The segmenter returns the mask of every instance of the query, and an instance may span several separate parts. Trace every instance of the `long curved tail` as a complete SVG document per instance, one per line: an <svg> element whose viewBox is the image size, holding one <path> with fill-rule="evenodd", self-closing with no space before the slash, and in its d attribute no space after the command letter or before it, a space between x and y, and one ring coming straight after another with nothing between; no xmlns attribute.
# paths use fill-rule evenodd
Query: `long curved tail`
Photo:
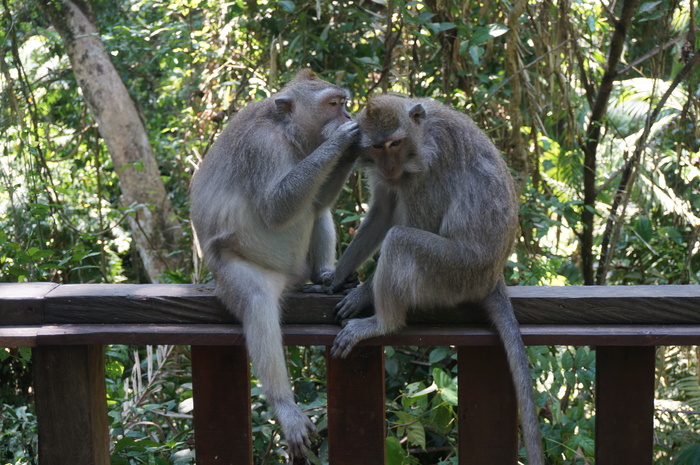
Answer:
<svg viewBox="0 0 700 465"><path fill-rule="evenodd" d="M529 465L543 465L544 461L542 449L542 441L534 398L531 376L529 370L529 363L518 324L504 282L500 281L493 292L484 302L490 318L498 333L504 346L513 379L520 412L520 418Z"/></svg>

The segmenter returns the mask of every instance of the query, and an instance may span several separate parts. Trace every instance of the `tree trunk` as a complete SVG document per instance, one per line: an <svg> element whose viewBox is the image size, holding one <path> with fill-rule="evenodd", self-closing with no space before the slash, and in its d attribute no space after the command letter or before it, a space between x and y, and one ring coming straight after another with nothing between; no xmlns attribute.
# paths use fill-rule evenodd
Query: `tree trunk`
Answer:
<svg viewBox="0 0 700 465"><path fill-rule="evenodd" d="M520 195L524 188L530 169L526 145L521 133L522 121L521 104L522 100L521 71L519 64L519 57L517 46L519 39L519 19L526 7L526 0L516 0L508 15L507 25L510 29L507 34L505 56L505 73L510 82L510 98L508 112L511 125L510 144L510 163L516 174L515 180L516 192Z"/></svg>
<svg viewBox="0 0 700 465"><path fill-rule="evenodd" d="M108 149L118 176L122 193L121 206L134 210L128 217L133 237L150 280L156 283L164 272L177 269L181 264L183 255L172 252L179 250L183 233L179 222L175 217L173 207L167 196L147 135L145 126L126 88L104 48L89 4L80 0L54 0L38 3L60 34L79 86Z"/></svg>
<svg viewBox="0 0 700 465"><path fill-rule="evenodd" d="M620 18L615 22L605 71L592 108L590 120L582 149L584 153L583 181L584 193L584 202L581 217L583 228L580 239L581 243L582 274L586 285L594 285L593 253L595 209L597 197L596 179L597 161L596 154L600 139L602 127L614 81L617 77L617 69L623 50L628 28L639 0L625 0L622 8Z"/></svg>

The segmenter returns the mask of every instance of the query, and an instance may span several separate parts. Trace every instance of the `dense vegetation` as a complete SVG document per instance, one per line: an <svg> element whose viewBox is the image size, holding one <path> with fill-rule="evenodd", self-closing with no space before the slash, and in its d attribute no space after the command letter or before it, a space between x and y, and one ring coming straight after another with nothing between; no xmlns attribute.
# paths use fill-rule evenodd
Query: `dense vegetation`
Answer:
<svg viewBox="0 0 700 465"><path fill-rule="evenodd" d="M355 97L351 109L358 110L372 92L394 91L441 99L468 113L496 141L510 165L520 193L522 234L505 275L512 285L641 284L696 284L700 282L700 125L700 79L697 5L691 0L517 0L498 2L367 0L344 2L293 0L174 0L94 0L91 8L104 46L140 113L170 202L184 234L181 242L168 253L187 257L161 276L148 276L127 218L144 205L126 202L114 161L74 75L65 38L44 4L33 0L2 0L0 15L0 282L202 282L210 278L192 250L188 219L187 186L193 171L228 118L249 101L269 96L302 67L310 66L325 78L350 88ZM108 347L108 393L114 440L114 463L193 463L189 353L184 347L136 348ZM449 348L387 348L388 463L455 463L455 355ZM530 352L549 464L591 464L593 442L595 353L587 348L531 347ZM694 349L668 347L658 353L657 463L700 464L698 354ZM0 351L0 462L33 463L36 450L36 424L31 408L24 407L31 398L28 351ZM288 348L299 400L307 405L321 431L312 459L324 464L324 366L321 348ZM342 248L349 242L367 203L361 176L353 175L335 210ZM255 447L262 463L277 463L285 456L263 398L254 398Z"/></svg>

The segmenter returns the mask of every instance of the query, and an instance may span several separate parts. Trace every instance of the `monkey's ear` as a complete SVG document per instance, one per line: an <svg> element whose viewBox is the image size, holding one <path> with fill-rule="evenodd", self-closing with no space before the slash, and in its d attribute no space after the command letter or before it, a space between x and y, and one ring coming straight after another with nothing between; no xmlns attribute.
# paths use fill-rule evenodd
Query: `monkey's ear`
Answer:
<svg viewBox="0 0 700 465"><path fill-rule="evenodd" d="M281 96L274 99L274 100L278 114L282 115L286 115L291 114L294 110L294 102L292 98L287 96Z"/></svg>
<svg viewBox="0 0 700 465"><path fill-rule="evenodd" d="M413 122L418 123L420 122L420 120L424 119L426 115L426 112L422 104L419 103L415 105L409 110L409 116Z"/></svg>

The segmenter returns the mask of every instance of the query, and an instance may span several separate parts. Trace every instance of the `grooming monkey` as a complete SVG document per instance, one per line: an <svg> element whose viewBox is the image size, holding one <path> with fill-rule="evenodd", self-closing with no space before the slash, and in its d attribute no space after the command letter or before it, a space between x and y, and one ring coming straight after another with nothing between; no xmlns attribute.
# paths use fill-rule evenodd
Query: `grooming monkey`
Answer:
<svg viewBox="0 0 700 465"><path fill-rule="evenodd" d="M334 341L331 353L335 357L345 357L360 340L397 331L405 325L407 312L411 309L454 306L466 302L478 303L485 307L504 344L520 407L522 427L530 465L543 465L541 440L526 352L507 292L502 272L518 232L518 207L510 173L499 152L485 134L467 116L431 99L413 99L386 95L372 98L357 118L360 129L360 163L366 171L372 195L369 210L356 235L339 261L330 288L332 292L340 288L346 278L381 246L376 272L364 283L351 291L336 307L337 317L345 325ZM370 307L374 307L374 315L368 318L355 318Z"/></svg>
<svg viewBox="0 0 700 465"><path fill-rule="evenodd" d="M309 434L315 434L315 427L295 403L285 362L280 324L280 298L283 291L310 280L314 283L330 282L333 273L336 235L330 209L348 176L356 157L347 149L358 137L359 129L345 108L348 91L317 78L311 70L303 70L275 96L248 105L233 118L220 135L192 179L190 188L191 218L206 261L216 280L216 294L228 310L242 322L247 349L266 396L284 433L292 457L304 457L310 444Z"/></svg>

